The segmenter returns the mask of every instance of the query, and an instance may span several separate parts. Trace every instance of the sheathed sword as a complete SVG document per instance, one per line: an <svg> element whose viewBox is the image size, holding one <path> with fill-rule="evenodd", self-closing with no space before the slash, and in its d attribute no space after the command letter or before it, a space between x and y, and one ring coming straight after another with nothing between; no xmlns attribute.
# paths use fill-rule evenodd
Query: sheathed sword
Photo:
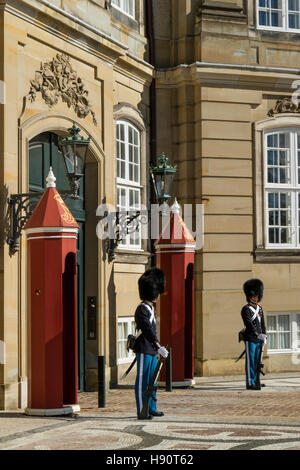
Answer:
<svg viewBox="0 0 300 470"><path fill-rule="evenodd" d="M244 350L241 354L235 361L236 364L242 357L243 357L246 352L246 350Z"/></svg>
<svg viewBox="0 0 300 470"><path fill-rule="evenodd" d="M264 377L265 374L262 369L263 369L264 365L262 361L263 357L263 353L265 344L263 341L260 346L260 355L259 360L257 364L257 374L256 385L259 387L264 386L260 381L260 375L261 373Z"/></svg>
<svg viewBox="0 0 300 470"><path fill-rule="evenodd" d="M128 373L129 374L136 362L136 357L135 357L131 364L124 374L122 376L120 380L122 380L127 377Z"/></svg>

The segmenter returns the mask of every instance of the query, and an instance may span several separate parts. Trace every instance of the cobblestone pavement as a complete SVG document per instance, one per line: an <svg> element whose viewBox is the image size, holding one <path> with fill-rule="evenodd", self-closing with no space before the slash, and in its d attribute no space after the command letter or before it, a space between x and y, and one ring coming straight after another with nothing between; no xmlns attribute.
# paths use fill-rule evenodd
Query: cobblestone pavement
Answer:
<svg viewBox="0 0 300 470"><path fill-rule="evenodd" d="M81 410L77 417L43 418L26 416L20 412L0 412L0 450L25 450L29 449L42 450L60 450L71 449L84 450L93 449L114 451L119 450L167 450L171 452L178 450L246 450L250 449L263 450L300 450L300 374L282 374L270 376L263 381L267 386L260 391L246 391L243 377L198 378L194 387L186 389L174 389L171 393L159 388L158 395L158 409L165 411L165 416L148 421L137 421L133 389L126 387L110 390L106 399L106 407L101 409L97 408L97 393L83 393L78 396Z"/></svg>

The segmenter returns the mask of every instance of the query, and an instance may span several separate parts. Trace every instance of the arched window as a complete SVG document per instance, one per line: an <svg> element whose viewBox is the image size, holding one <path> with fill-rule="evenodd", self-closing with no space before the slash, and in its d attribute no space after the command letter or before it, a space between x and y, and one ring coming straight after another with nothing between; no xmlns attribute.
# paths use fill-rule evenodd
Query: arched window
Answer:
<svg viewBox="0 0 300 470"><path fill-rule="evenodd" d="M265 210L266 232L266 248L298 248L300 245L300 129L284 129L278 129L266 132L264 142L265 150L264 154L265 178L264 184L265 188Z"/></svg>
<svg viewBox="0 0 300 470"><path fill-rule="evenodd" d="M141 202L141 179L140 156L140 131L133 125L129 122L124 120L117 121L116 138L117 149L116 153L117 159L117 206L119 211L139 210ZM139 229L123 238L120 244L120 247L132 249L141 249L141 235Z"/></svg>

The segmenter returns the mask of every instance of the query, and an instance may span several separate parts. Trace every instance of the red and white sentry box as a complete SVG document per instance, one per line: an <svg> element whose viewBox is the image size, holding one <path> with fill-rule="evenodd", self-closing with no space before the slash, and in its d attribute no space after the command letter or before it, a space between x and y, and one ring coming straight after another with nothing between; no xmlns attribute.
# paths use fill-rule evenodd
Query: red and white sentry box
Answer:
<svg viewBox="0 0 300 470"><path fill-rule="evenodd" d="M76 249L79 226L57 191L55 185L55 178L51 168L47 180L47 188L25 227L27 237L28 255L28 337L29 350L28 371L28 407L25 413L37 415L57 415L73 413L79 411L77 392L77 364L76 287Z"/></svg>
<svg viewBox="0 0 300 470"><path fill-rule="evenodd" d="M196 242L182 219L180 206L176 200L171 208L172 214L169 222L163 229L160 237L155 244L157 261L157 266L165 272L166 278L166 294L160 297L160 343L172 347L172 386L177 387L185 387L194 384L194 268L194 262ZM163 367L161 375L161 385L165 379L165 371Z"/></svg>

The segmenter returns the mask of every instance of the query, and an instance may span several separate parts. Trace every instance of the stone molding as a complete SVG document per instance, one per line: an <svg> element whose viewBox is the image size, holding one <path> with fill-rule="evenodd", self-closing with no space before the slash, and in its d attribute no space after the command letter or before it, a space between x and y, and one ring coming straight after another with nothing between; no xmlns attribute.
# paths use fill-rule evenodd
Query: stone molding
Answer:
<svg viewBox="0 0 300 470"><path fill-rule="evenodd" d="M226 20L239 20L247 21L247 15L245 15L243 7L238 6L235 2L225 2L209 0L201 0L201 2L197 14L198 21L203 15L208 16L220 17Z"/></svg>
<svg viewBox="0 0 300 470"><path fill-rule="evenodd" d="M277 263L275 264L282 263L286 264L289 263L300 263L300 249L272 249L258 248L253 252L255 262L260 263Z"/></svg>
<svg viewBox="0 0 300 470"><path fill-rule="evenodd" d="M113 110L114 114L114 119L116 120L124 118L125 119L129 120L138 127L141 132L146 131L146 129L145 120L143 115L140 110L139 110L134 106L129 103L125 102L121 102L116 105L115 105ZM147 125L148 127L148 122Z"/></svg>

